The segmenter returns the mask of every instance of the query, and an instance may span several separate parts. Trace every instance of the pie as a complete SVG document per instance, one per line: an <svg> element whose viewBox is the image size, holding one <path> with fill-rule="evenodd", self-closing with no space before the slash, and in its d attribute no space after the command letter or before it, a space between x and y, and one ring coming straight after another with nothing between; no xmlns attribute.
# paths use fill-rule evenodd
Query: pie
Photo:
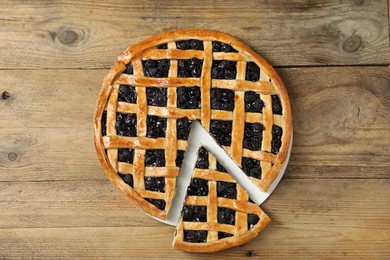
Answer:
<svg viewBox="0 0 390 260"><path fill-rule="evenodd" d="M116 187L145 212L162 219L166 219L175 193L176 179L179 174L193 120L198 120L260 189L266 191L278 175L283 164L286 160L291 139L292 125L291 112L288 95L281 80L273 68L261 57L243 43L231 36L220 32L205 30L178 30L157 35L132 46L118 57L114 65L104 80L97 103L94 120L95 131L94 136L95 147L100 161L109 179Z"/></svg>
<svg viewBox="0 0 390 260"><path fill-rule="evenodd" d="M195 170L194 170L190 184L187 189L187 194L180 220L175 233L175 237L173 243L173 247L177 249L193 252L213 252L232 247L241 245L254 239L267 226L270 221L269 217L263 212L259 206L251 201L247 192L235 180L208 150L201 146L198 152L198 156Z"/></svg>

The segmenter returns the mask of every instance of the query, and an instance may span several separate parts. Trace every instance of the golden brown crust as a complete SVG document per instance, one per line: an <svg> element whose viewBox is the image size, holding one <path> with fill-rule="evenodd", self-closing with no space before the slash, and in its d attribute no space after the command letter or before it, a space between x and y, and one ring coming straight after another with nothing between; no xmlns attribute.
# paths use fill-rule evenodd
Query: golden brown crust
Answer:
<svg viewBox="0 0 390 260"><path fill-rule="evenodd" d="M139 188L143 188L142 179L146 172L143 162L146 148L166 148L167 166L172 168L177 149L185 150L187 143L183 141L174 142L175 130L173 126L177 118L184 116L193 119L200 119L205 129L209 128L210 119L238 120L242 123L238 117L242 111L243 95L238 92L251 90L261 94L262 99L269 106L270 94L279 94L283 109L283 115L273 115L267 107L263 113L245 113L245 122L259 122L266 126L262 151L250 151L241 147L237 144L242 138L243 126L234 126L232 139L234 143L232 147L225 147L240 166L240 154L262 160L263 174L261 180L254 180L265 192L275 179L287 157L291 139L292 125L291 111L287 92L281 80L273 68L260 56L253 51L246 45L229 35L215 31L205 30L178 30L159 34L134 45L121 54L112 68L104 79L97 103L94 122L95 128L94 141L99 159L108 177L114 185L143 210L152 215L165 219L168 213L174 190L176 175L165 175L167 185L165 197L167 205L165 210L160 210L144 199ZM202 106L200 110L188 111L178 110L175 103L176 97L175 88L179 86L195 86L202 86ZM238 90L235 97L238 105L234 112L210 110L209 93L210 87ZM118 175L117 148L135 148L134 165L127 166L127 170L133 171L135 185L134 189L124 183ZM223 59L236 60L238 63L237 80L212 80L210 75L212 59ZM115 111L137 113L137 137L117 137L115 131ZM149 78L142 75L142 61L149 58L160 59L171 59L171 64L168 78ZM168 118L167 139L146 140L146 115L160 115ZM204 60L201 78L177 78L177 59L195 57ZM145 95L145 86L152 86L168 87L168 107L147 107ZM135 86L138 94L138 104L127 104L115 101L119 84L129 84ZM244 69L246 61L254 61L261 69L262 76L267 79L256 82L245 81ZM271 154L269 141L272 136L272 124L278 125L283 128L282 145L277 155ZM204 51L194 50L176 50L174 40L196 39L204 41ZM219 41L230 44L239 53L212 53L211 41ZM104 110L107 110L108 122L107 129L108 135L103 138L101 134L101 119ZM121 74L129 62L133 63L134 75ZM168 50L160 50L155 47L163 43L168 43ZM161 176L163 171L157 170L156 175ZM149 171L149 176L155 176Z"/></svg>
<svg viewBox="0 0 390 260"><path fill-rule="evenodd" d="M173 243L173 248L191 252L214 252L244 244L256 238L259 234L270 222L270 218L261 210L260 206L248 201L249 197L248 193L238 184L230 174L216 170L216 159L209 151L209 169L195 169L192 177L208 180L208 192L207 196L187 196L184 205L201 206L207 206L207 215L206 222L186 222L181 218L177 227ZM216 186L218 181L236 183L237 191L237 199L224 198L217 196L217 190ZM218 207L229 208L235 212L235 221L234 225L217 223ZM204 231L208 232L206 242L194 243L185 241L185 230ZM259 220L254 226L248 228L248 214L254 214L258 216ZM219 239L218 232L224 232L233 235L230 237Z"/></svg>

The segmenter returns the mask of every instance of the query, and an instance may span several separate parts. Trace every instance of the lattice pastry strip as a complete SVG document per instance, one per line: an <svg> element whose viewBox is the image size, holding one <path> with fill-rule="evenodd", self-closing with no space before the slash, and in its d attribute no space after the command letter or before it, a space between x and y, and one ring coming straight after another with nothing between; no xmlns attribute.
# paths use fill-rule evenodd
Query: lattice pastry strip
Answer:
<svg viewBox="0 0 390 260"><path fill-rule="evenodd" d="M212 252L243 244L255 238L267 225L270 221L267 215L263 212L259 206L249 201L249 197L247 193L219 163L211 153L202 147L199 151L199 155L197 161L197 167L203 167L195 169L192 177L190 186L188 187L186 200L183 207L182 216L177 227L173 243L173 247L181 250L197 252Z"/></svg>

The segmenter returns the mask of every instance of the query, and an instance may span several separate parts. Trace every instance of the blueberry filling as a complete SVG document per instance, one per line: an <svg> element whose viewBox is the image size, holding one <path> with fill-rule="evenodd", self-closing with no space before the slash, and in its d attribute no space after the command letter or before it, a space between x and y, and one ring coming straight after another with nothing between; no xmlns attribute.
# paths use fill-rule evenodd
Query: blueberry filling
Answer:
<svg viewBox="0 0 390 260"><path fill-rule="evenodd" d="M207 207L205 206L197 206L188 205L184 206L182 211L183 221L196 222L206 222L207 220Z"/></svg>
<svg viewBox="0 0 390 260"><path fill-rule="evenodd" d="M107 111L103 111L102 117L101 119L102 135L103 136L107 135L106 127L107 123Z"/></svg>
<svg viewBox="0 0 390 260"><path fill-rule="evenodd" d="M178 140L188 140L191 128L191 123L188 118L185 117L177 119L176 123L177 131L177 136Z"/></svg>
<svg viewBox="0 0 390 260"><path fill-rule="evenodd" d="M211 120L210 123L210 132L214 137L219 144L226 146L230 146L232 144L231 143L232 121L218 120Z"/></svg>
<svg viewBox="0 0 390 260"><path fill-rule="evenodd" d="M248 230L250 229L259 222L260 219L259 219L258 215L254 214L248 214L247 220L248 224Z"/></svg>
<svg viewBox="0 0 390 260"><path fill-rule="evenodd" d="M166 203L165 201L161 199L156 199L146 198L144 199L158 208L158 209L163 210L165 209Z"/></svg>
<svg viewBox="0 0 390 260"><path fill-rule="evenodd" d="M133 67L132 63L128 63L126 66L125 71L124 69L123 73L128 74L133 74Z"/></svg>
<svg viewBox="0 0 390 260"><path fill-rule="evenodd" d="M273 95L271 96L272 98L272 108L273 114L277 114L282 115L282 105L280 99L278 95Z"/></svg>
<svg viewBox="0 0 390 260"><path fill-rule="evenodd" d="M147 190L161 192L165 192L165 178L161 177L144 177L144 179L145 189Z"/></svg>
<svg viewBox="0 0 390 260"><path fill-rule="evenodd" d="M179 167L183 166L182 165L182 164L184 157L185 151L181 150L178 150L177 153L176 161L174 162L176 162L176 166Z"/></svg>
<svg viewBox="0 0 390 260"><path fill-rule="evenodd" d="M259 80L260 78L260 69L255 62L247 62L246 67L246 74L245 78L246 80L255 82Z"/></svg>
<svg viewBox="0 0 390 260"><path fill-rule="evenodd" d="M178 77L180 78L193 77L197 77L197 78L201 76L202 68L203 64L203 60L195 59L197 58L191 58L193 59L182 60L178 60Z"/></svg>
<svg viewBox="0 0 390 260"><path fill-rule="evenodd" d="M275 154L277 154L278 153L282 143L281 141L281 137L283 133L283 132L282 128L276 125L273 125L272 130L272 135L271 148L271 152Z"/></svg>
<svg viewBox="0 0 390 260"><path fill-rule="evenodd" d="M222 172L226 172L227 174L227 170L217 161L217 163L216 167L218 171Z"/></svg>
<svg viewBox="0 0 390 260"><path fill-rule="evenodd" d="M217 181L217 196L226 198L235 199L237 198L237 187L236 183L231 183L227 182Z"/></svg>
<svg viewBox="0 0 390 260"><path fill-rule="evenodd" d="M157 46L157 49L168 49L168 45L166 42L165 44L161 44Z"/></svg>
<svg viewBox="0 0 390 260"><path fill-rule="evenodd" d="M233 225L235 224L235 211L231 209L222 207L218 207L218 211L217 216L218 223L224 224L228 224Z"/></svg>
<svg viewBox="0 0 390 260"><path fill-rule="evenodd" d="M196 243L202 243L206 242L208 233L208 231L202 230L184 230L184 240L185 242Z"/></svg>
<svg viewBox="0 0 390 260"><path fill-rule="evenodd" d="M194 167L201 169L207 169L209 168L208 151L203 147L201 147L198 152L198 158L197 156L196 166Z"/></svg>
<svg viewBox="0 0 390 260"><path fill-rule="evenodd" d="M147 116L147 137L154 138L165 137L166 135L166 131L167 119L165 118L160 117L156 116Z"/></svg>
<svg viewBox="0 0 390 260"><path fill-rule="evenodd" d="M200 88L195 86L193 87L181 87L177 88L177 106L178 108L189 109L195 109L200 108L201 102L201 97Z"/></svg>
<svg viewBox="0 0 390 260"><path fill-rule="evenodd" d="M217 41L213 41L212 44L212 48L213 52L232 52L237 53L238 51L231 46L231 45Z"/></svg>
<svg viewBox="0 0 390 260"><path fill-rule="evenodd" d="M256 151L261 149L263 135L262 137L263 128L263 125L259 123L245 123L244 133L243 146L245 148Z"/></svg>
<svg viewBox="0 0 390 260"><path fill-rule="evenodd" d="M153 106L166 107L167 105L167 89L165 88L151 87L147 87L146 89L147 103L148 105Z"/></svg>
<svg viewBox="0 0 390 260"><path fill-rule="evenodd" d="M116 120L115 127L118 135L123 136L131 136L135 137L137 135L136 131L137 132L136 128L137 118L136 114L128 114L117 112L116 115Z"/></svg>
<svg viewBox="0 0 390 260"><path fill-rule="evenodd" d="M229 233L223 232L218 232L218 239L223 239L224 238L231 237L234 235Z"/></svg>
<svg viewBox="0 0 390 260"><path fill-rule="evenodd" d="M126 184L133 188L134 187L133 180L133 176L130 174L126 174L118 173L118 174Z"/></svg>
<svg viewBox="0 0 390 260"><path fill-rule="evenodd" d="M168 77L169 70L170 66L170 61L168 60L144 60L146 61L142 61L143 67L144 75L148 77L161 78Z"/></svg>
<svg viewBox="0 0 390 260"><path fill-rule="evenodd" d="M259 179L261 179L261 170L260 161L251 158L243 157L242 158L242 168L244 172L247 176L253 177Z"/></svg>
<svg viewBox="0 0 390 260"><path fill-rule="evenodd" d="M118 101L132 103L134 104L137 103L137 93L135 89L135 87L127 85L120 85L118 93Z"/></svg>
<svg viewBox="0 0 390 260"><path fill-rule="evenodd" d="M233 90L212 88L210 94L211 109L222 110L233 111L234 109L235 101L234 96L234 92Z"/></svg>
<svg viewBox="0 0 390 260"><path fill-rule="evenodd" d="M248 198L248 202L255 204L257 204L250 198Z"/></svg>
<svg viewBox="0 0 390 260"><path fill-rule="evenodd" d="M176 45L177 49L186 50L190 49L197 50L202 50L204 49L203 45L203 41L191 39L192 40L184 40L176 41Z"/></svg>
<svg viewBox="0 0 390 260"><path fill-rule="evenodd" d="M255 92L251 91L246 91L245 94L244 101L245 99L245 112L257 112L261 113L264 106L264 104L262 100L260 99L260 95Z"/></svg>
<svg viewBox="0 0 390 260"><path fill-rule="evenodd" d="M236 77L237 70L236 66L237 62L236 61L220 60L214 60L212 64L212 78L215 79L228 79L228 80L237 78Z"/></svg>
<svg viewBox="0 0 390 260"><path fill-rule="evenodd" d="M156 149L154 150L146 150L145 157L144 165L146 166L157 167L161 167L165 166L165 155L164 150Z"/></svg>
<svg viewBox="0 0 390 260"><path fill-rule="evenodd" d="M208 194L208 181L204 179L196 178L192 178L190 184L187 189L187 195L192 196L207 196Z"/></svg>
<svg viewBox="0 0 390 260"><path fill-rule="evenodd" d="M120 148L118 150L118 160L119 162L123 162L127 163L132 164L134 159L134 149Z"/></svg>

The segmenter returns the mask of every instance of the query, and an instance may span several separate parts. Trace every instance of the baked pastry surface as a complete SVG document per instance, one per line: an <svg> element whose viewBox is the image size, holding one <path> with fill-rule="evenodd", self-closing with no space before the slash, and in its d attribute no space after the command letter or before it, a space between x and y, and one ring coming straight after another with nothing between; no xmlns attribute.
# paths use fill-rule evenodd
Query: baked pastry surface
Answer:
<svg viewBox="0 0 390 260"><path fill-rule="evenodd" d="M248 194L215 158L212 154L202 146L199 150L196 166L192 176L191 182L187 190L187 195L179 222L177 226L173 243L174 248L186 251L195 252L213 252L241 245L255 239L262 230L267 226L270 221L269 217L262 211L260 207L250 200Z"/></svg>
<svg viewBox="0 0 390 260"><path fill-rule="evenodd" d="M99 159L108 177L115 186L144 211L162 219L167 217L175 191L176 180L186 148L192 120L199 120L202 124L242 169L262 190L266 191L275 179L287 157L292 131L292 123L289 99L283 83L273 68L261 57L243 43L231 36L220 32L205 30L180 30L167 32L150 38L131 47L118 57L116 62L104 80L97 103L94 121L95 129L95 145Z"/></svg>

